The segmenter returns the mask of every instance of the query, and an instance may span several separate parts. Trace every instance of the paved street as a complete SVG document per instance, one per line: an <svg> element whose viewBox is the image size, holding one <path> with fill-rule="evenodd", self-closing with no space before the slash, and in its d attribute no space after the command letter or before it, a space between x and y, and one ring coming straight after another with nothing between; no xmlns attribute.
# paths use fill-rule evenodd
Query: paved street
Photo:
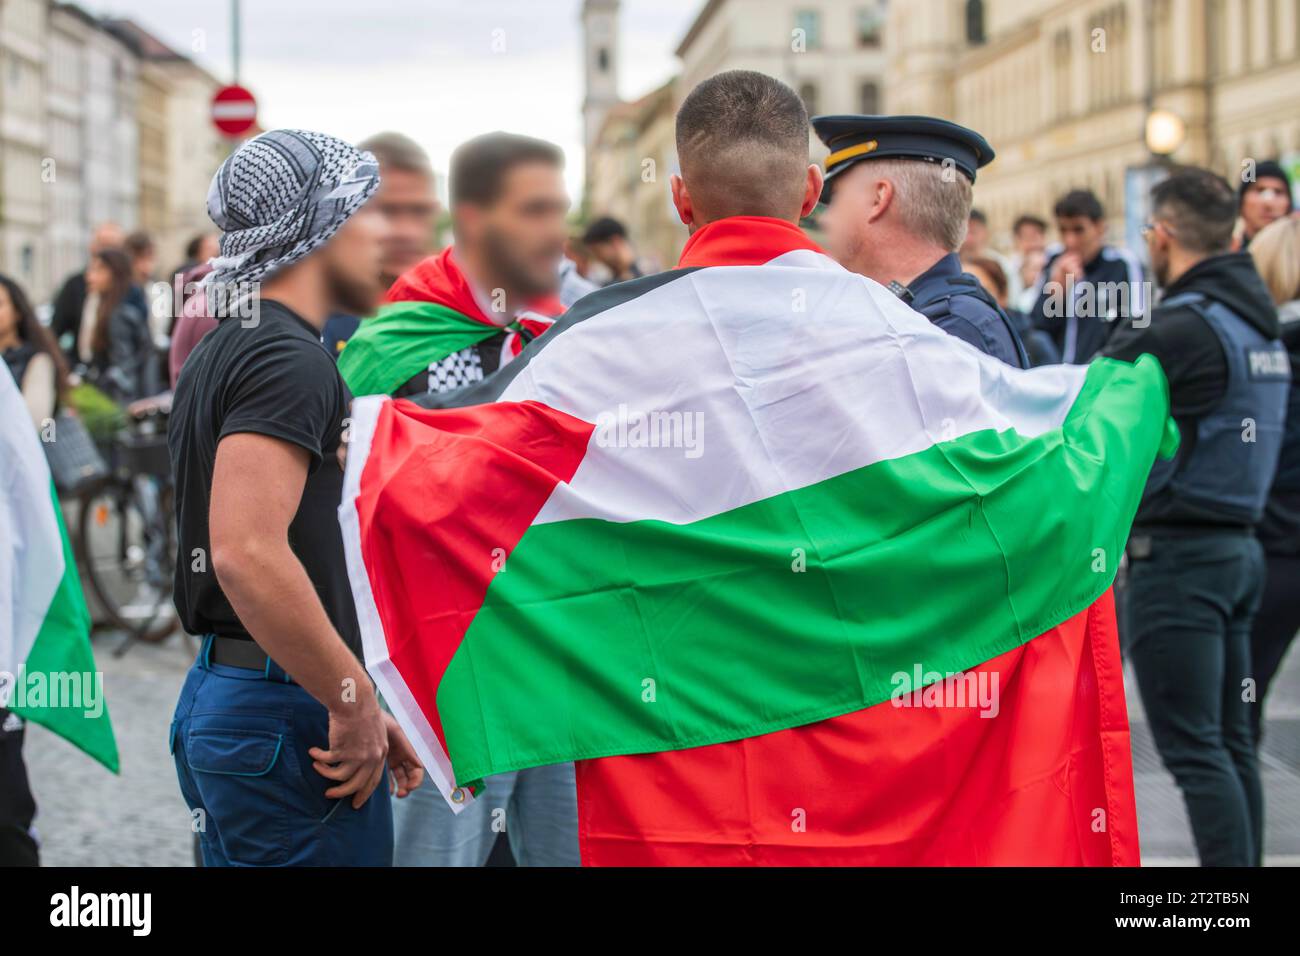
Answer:
<svg viewBox="0 0 1300 956"><path fill-rule="evenodd" d="M1300 865L1300 654L1292 650L1271 691L1261 756L1261 769L1265 794L1265 865ZM1180 794L1161 764L1142 710L1133 672L1128 668L1125 675L1132 732L1134 767L1143 860L1146 865L1195 865L1195 854Z"/></svg>
<svg viewBox="0 0 1300 956"><path fill-rule="evenodd" d="M105 691L121 758L121 775L116 777L44 728L29 723L25 753L38 807L37 827L42 841L42 862L48 865L134 865L161 866L189 865L193 862L188 811L180 795L167 744L167 731L180 686L194 655L177 635L161 645L136 644L120 659L111 653L121 642L120 635L100 632L95 637L96 664L104 673Z"/></svg>
<svg viewBox="0 0 1300 956"><path fill-rule="evenodd" d="M97 662L104 672L109 706L121 751L122 775L116 778L41 727L29 725L27 760L40 810L37 822L43 841L43 861L49 865L188 865L192 862L188 812L179 795L166 740L172 709L193 652L176 636L163 645L135 645L120 659L111 653L121 641L117 635L103 634L96 637ZM1292 653L1271 702L1263 758L1267 808L1267 863L1275 865L1300 863L1300 654ZM1180 797L1156 756L1130 674L1130 712L1133 719L1134 760L1143 856L1148 865L1195 864L1195 857Z"/></svg>

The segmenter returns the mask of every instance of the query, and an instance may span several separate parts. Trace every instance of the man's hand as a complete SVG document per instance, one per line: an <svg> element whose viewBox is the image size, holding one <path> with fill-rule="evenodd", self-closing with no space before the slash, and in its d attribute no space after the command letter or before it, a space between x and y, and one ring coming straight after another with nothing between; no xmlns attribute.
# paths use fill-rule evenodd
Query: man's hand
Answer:
<svg viewBox="0 0 1300 956"><path fill-rule="evenodd" d="M1084 271L1081 259L1076 253L1062 253L1053 264L1050 276L1051 281L1063 286L1068 282L1076 281L1082 277Z"/></svg>
<svg viewBox="0 0 1300 956"><path fill-rule="evenodd" d="M390 793L395 792L398 799L403 798L421 785L424 775L424 770L407 738L394 717L386 712L384 716L388 734L388 767L392 774Z"/></svg>
<svg viewBox="0 0 1300 956"><path fill-rule="evenodd" d="M383 713L372 690L367 685L356 701L331 707L329 713L329 751L311 747L308 752L312 758L314 769L323 776L339 783L325 792L327 799L338 799L353 794L352 806L359 810L383 779L388 751L388 732Z"/></svg>

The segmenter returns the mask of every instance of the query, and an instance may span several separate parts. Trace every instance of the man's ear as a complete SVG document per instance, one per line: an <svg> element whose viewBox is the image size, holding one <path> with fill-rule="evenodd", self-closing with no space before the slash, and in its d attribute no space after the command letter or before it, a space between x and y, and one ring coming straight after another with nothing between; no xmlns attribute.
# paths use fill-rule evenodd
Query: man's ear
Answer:
<svg viewBox="0 0 1300 956"><path fill-rule="evenodd" d="M1168 226L1162 222L1158 224L1154 234L1156 241L1156 246L1157 250L1168 255L1174 246L1173 234L1169 230Z"/></svg>
<svg viewBox="0 0 1300 956"><path fill-rule="evenodd" d="M810 215L820 201L824 183L824 176L819 164L810 164L807 169L805 193L799 218L804 218Z"/></svg>
<svg viewBox="0 0 1300 956"><path fill-rule="evenodd" d="M670 186L673 203L677 211L680 221L689 228L694 225L694 213L689 192L681 176L673 173L670 178Z"/></svg>
<svg viewBox="0 0 1300 956"><path fill-rule="evenodd" d="M867 215L867 222L874 223L881 219L889 209L895 197L894 184L889 179L881 178L875 181L873 188L873 201Z"/></svg>

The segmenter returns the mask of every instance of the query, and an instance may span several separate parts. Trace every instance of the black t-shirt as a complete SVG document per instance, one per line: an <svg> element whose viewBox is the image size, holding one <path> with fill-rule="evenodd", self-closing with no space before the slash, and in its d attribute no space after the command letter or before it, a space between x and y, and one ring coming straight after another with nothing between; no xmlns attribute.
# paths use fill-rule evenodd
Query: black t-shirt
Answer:
<svg viewBox="0 0 1300 956"><path fill-rule="evenodd" d="M303 565L331 622L351 649L360 657L360 636L347 573L337 512L344 478L336 456L350 399L335 363L311 325L278 302L262 300L258 324L245 328L238 316L225 319L199 343L183 367L176 386L167 439L175 478L178 543L175 600L183 626L191 633L250 638L221 589L212 568L208 520L216 448L222 438L233 433L258 433L306 448L312 458L301 501L289 529L289 545Z"/></svg>

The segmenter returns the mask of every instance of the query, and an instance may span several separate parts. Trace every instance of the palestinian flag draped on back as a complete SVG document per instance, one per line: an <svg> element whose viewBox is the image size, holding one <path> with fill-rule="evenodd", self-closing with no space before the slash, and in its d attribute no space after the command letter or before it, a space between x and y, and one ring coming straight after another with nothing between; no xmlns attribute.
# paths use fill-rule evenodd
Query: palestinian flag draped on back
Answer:
<svg viewBox="0 0 1300 956"><path fill-rule="evenodd" d="M361 322L357 331L339 354L339 370L353 395L391 394L431 364L507 330L510 335L502 361L520 353L526 340L541 334L562 310L557 300L548 297L529 304L529 308L507 323L504 313L494 322L491 297L482 305L449 248L415 266L394 283L377 315Z"/></svg>
<svg viewBox="0 0 1300 956"><path fill-rule="evenodd" d="M89 636L91 622L47 461L22 396L7 368L0 366L0 706L52 730L116 773L120 766L117 747L103 696L102 674L96 669Z"/></svg>
<svg viewBox="0 0 1300 956"><path fill-rule="evenodd" d="M580 842L584 863L965 864L1136 864L1138 848L1126 717L1110 587L1150 465L1177 444L1161 368L1151 359L1015 371L935 328L879 285L839 268L789 223L742 217L712 223L692 236L678 270L610 287L586 298L515 362L459 399L481 404L435 411L404 400L357 402L341 516L368 667L455 810L484 775L577 759Z"/></svg>

